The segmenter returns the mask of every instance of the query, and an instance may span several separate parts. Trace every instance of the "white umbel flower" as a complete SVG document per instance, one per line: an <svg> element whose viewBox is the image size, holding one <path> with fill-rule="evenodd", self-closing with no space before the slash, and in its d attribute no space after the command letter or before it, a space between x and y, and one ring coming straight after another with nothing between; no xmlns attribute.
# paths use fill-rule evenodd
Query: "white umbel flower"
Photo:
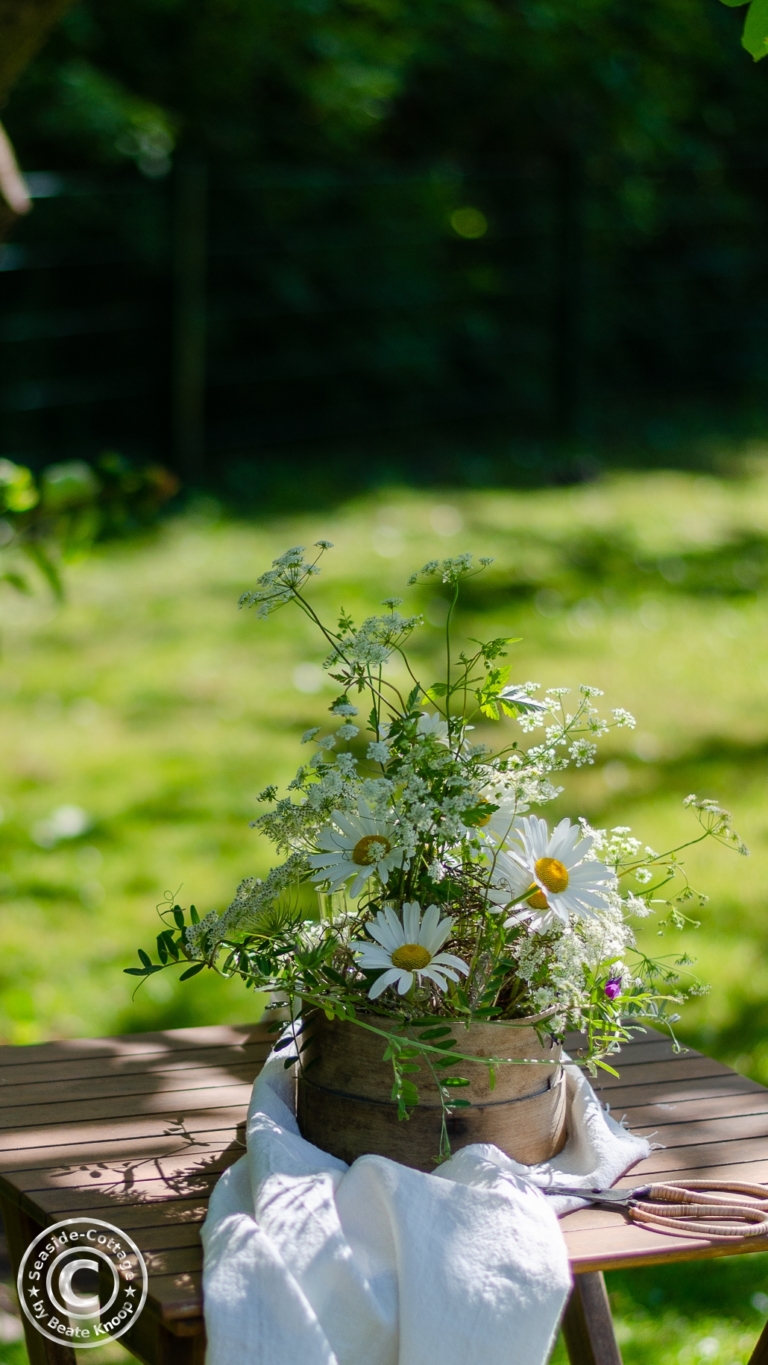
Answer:
<svg viewBox="0 0 768 1365"><path fill-rule="evenodd" d="M314 883L327 882L331 892L340 889L350 878L354 878L349 891L352 896L357 896L368 879L375 871L382 885L386 885L390 872L403 863L404 849L396 844L394 829L390 823L376 818L367 803L361 798L358 803L358 815L333 810L332 817L333 823L320 832L317 841L322 852L309 855L309 863L316 870L312 877Z"/></svg>
<svg viewBox="0 0 768 1365"><path fill-rule="evenodd" d="M536 932L552 928L558 922L567 926L570 916L591 917L607 907L609 891L617 884L615 874L603 864L587 857L594 841L567 819L562 820L550 835L546 821L536 816L522 818L511 840L508 850L497 858L490 897L497 905L520 899L529 890L523 905L507 920L508 925L525 919Z"/></svg>
<svg viewBox="0 0 768 1365"><path fill-rule="evenodd" d="M438 951L451 933L453 921L449 916L441 920L438 907L430 904L422 917L419 902L403 904L402 921L391 907L385 907L367 927L367 931L377 942L353 941L350 946L359 956L359 965L364 970L384 970L368 991L369 998L375 999L390 985L396 985L400 995L404 995L411 989L415 977L421 982L423 977L430 979L443 991L447 988L447 978L455 982L459 980L458 973L468 974L467 964L454 955Z"/></svg>

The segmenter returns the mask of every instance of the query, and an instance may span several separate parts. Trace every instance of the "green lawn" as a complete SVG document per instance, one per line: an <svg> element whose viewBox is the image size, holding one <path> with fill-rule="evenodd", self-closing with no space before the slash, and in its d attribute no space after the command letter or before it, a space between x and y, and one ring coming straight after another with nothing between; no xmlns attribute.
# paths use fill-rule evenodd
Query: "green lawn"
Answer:
<svg viewBox="0 0 768 1365"><path fill-rule="evenodd" d="M232 985L200 979L179 987L165 974L148 982L134 1002L122 969L157 932L155 907L167 891L203 910L225 906L241 876L265 871L269 852L249 828L262 786L293 774L301 731L323 719L335 689L318 669L323 652L302 619L286 611L264 623L237 609L237 596L282 548L326 537L336 543L315 593L328 610L368 611L393 592L417 603L427 616L423 657L439 649L444 603L432 593L404 589L408 573L427 559L466 550L497 557L487 576L474 581L461 623L467 634L516 634L513 679L603 687L607 705L632 709L639 726L604 743L598 766L569 776L556 809L610 825L627 824L658 850L695 827L680 805L689 792L721 798L753 852L749 861L712 846L690 856L690 874L712 897L688 943L713 991L686 1010L682 1036L768 1083L768 925L764 876L768 822L765 770L768 730L768 452L754 451L730 480L683 474L632 475L559 490L416 493L392 489L314 516L246 523L223 520L207 505L142 543L111 545L68 569L66 604L16 598L9 589L0 599L0 710L4 738L0 776L0 1034L11 1042L252 1017L257 1004ZM616 1277L613 1287L627 1365L743 1361L768 1308L767 1262L761 1257L689 1271L674 1269ZM657 941L653 924L644 938L673 952L678 937ZM722 1318L711 1316L722 1284L727 1287ZM0 1346L0 1365L17 1349Z"/></svg>

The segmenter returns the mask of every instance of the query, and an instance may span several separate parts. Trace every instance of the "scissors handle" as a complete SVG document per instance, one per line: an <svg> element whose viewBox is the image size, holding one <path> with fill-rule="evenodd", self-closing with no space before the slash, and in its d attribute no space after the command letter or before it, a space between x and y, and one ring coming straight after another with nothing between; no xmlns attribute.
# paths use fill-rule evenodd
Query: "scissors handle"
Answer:
<svg viewBox="0 0 768 1365"><path fill-rule="evenodd" d="M756 1237L768 1235L768 1190L764 1186L734 1181L693 1180L656 1183L634 1192L628 1207L629 1216L633 1221L680 1235L725 1239ZM736 1195L746 1202L736 1202L727 1195Z"/></svg>

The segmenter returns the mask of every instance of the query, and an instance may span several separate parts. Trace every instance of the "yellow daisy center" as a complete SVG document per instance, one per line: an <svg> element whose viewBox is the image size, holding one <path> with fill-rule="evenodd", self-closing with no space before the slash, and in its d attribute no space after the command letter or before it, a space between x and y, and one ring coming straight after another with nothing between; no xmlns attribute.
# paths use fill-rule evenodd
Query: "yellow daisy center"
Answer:
<svg viewBox="0 0 768 1365"><path fill-rule="evenodd" d="M426 948L419 944L404 944L392 953L392 962L395 967L411 971L422 969L428 965L431 960L431 955Z"/></svg>
<svg viewBox="0 0 768 1365"><path fill-rule="evenodd" d="M392 846L388 839L381 835L368 835L361 838L356 844L352 852L352 861L361 866L370 866L376 864L391 851Z"/></svg>
<svg viewBox="0 0 768 1365"><path fill-rule="evenodd" d="M543 857L536 861L534 870L537 878L548 890L554 894L562 893L567 889L569 882L569 874L567 869L561 861L548 857Z"/></svg>
<svg viewBox="0 0 768 1365"><path fill-rule="evenodd" d="M544 894L539 888L534 886L532 894L527 897L527 902L530 907L537 910L545 910L549 908L548 903Z"/></svg>

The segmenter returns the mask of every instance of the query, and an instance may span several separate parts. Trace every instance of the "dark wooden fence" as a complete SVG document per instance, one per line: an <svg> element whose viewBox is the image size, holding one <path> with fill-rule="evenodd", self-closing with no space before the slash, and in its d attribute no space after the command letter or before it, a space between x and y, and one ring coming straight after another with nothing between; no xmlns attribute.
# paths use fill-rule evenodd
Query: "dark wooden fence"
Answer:
<svg viewBox="0 0 768 1365"><path fill-rule="evenodd" d="M519 460L535 464L552 445L616 442L636 434L663 446L683 410L759 425L766 413L768 294L766 168L748 165L707 181L701 174L602 186L568 159L521 167L383 169L349 177L321 169L216 169L181 158L168 179L91 179L40 173L30 176L36 209L0 249L0 454L34 464L116 448L131 456L173 462L190 481L223 481L244 496L257 495L270 465L290 457L327 462L329 450L408 449L412 477L441 478L439 458L428 453L430 432L448 434L470 481L477 434L491 429Z"/></svg>

